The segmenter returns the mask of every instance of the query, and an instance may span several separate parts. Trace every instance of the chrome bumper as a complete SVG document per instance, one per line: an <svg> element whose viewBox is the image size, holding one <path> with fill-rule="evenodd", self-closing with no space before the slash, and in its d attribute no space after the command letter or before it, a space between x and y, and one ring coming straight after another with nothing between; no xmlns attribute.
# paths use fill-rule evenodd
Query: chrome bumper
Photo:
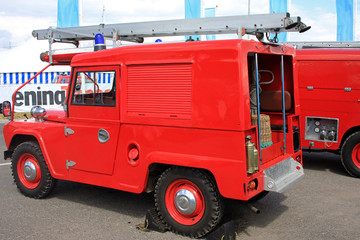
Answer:
<svg viewBox="0 0 360 240"><path fill-rule="evenodd" d="M265 170L264 173L264 190L267 191L279 192L280 193L284 191L291 186L300 180L304 175L304 170L301 164L296 161L292 158L288 158Z"/></svg>

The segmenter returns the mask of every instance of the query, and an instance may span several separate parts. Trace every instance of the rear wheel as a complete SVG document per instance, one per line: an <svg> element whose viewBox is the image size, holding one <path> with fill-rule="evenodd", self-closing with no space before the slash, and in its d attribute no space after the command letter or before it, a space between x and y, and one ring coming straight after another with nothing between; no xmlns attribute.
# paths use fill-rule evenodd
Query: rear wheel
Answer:
<svg viewBox="0 0 360 240"><path fill-rule="evenodd" d="M356 132L348 137L345 141L341 150L341 160L344 167L349 174L355 177L360 177L360 132Z"/></svg>
<svg viewBox="0 0 360 240"><path fill-rule="evenodd" d="M184 235L197 238L201 237L205 235L215 228L220 221L223 214L223 205L221 197L216 186L208 175L204 172L200 170L180 167L171 167L162 174L157 183L155 190L155 203L160 217L167 226L174 232Z"/></svg>
<svg viewBox="0 0 360 240"><path fill-rule="evenodd" d="M12 161L12 174L15 182L20 191L26 196L34 198L42 198L48 195L52 191L56 184L56 180L51 176L40 148L37 143L33 142L25 142L17 146L13 154Z"/></svg>

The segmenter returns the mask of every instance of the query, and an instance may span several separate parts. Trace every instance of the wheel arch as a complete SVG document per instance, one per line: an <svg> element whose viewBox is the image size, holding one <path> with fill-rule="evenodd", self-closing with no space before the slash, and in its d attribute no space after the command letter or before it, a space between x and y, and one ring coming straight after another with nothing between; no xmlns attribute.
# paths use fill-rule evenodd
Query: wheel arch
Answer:
<svg viewBox="0 0 360 240"><path fill-rule="evenodd" d="M22 134L18 134L14 135L10 143L8 150L12 154L16 147L19 145L24 142L32 141L37 143L38 145L39 143L39 142L36 137L32 135Z"/></svg>
<svg viewBox="0 0 360 240"><path fill-rule="evenodd" d="M356 126L354 127L353 127L349 129L344 133L342 137L340 147L339 145L339 150L341 150L344 144L344 143L348 137L356 132L360 132L360 126Z"/></svg>
<svg viewBox="0 0 360 240"><path fill-rule="evenodd" d="M221 158L213 156L182 154L171 152L159 152L161 151L149 153L146 158L149 167L154 164L159 164L153 166L178 166L204 170L206 172L214 179L214 183L222 196L226 198L243 199L244 195L243 188L238 186L242 186L242 183L246 180L242 173L246 173L246 160L236 159ZM144 179L144 185L148 182ZM148 166L145 171L149 171Z"/></svg>
<svg viewBox="0 0 360 240"><path fill-rule="evenodd" d="M54 171L53 167L48 159L48 155L44 145L41 140L39 140L37 136L29 134L17 133L12 137L6 156L11 158L14 151L16 147L22 143L27 142L34 142L39 145L40 148L44 157L46 163L50 171L50 173L53 177L54 175Z"/></svg>
<svg viewBox="0 0 360 240"><path fill-rule="evenodd" d="M203 171L209 177L210 177L213 182L213 183L219 190L219 187L216 180L214 175L210 170L203 168L178 165L171 164L157 163L153 163L149 165L148 170L148 175L146 185L146 192L150 192L154 191L157 180L161 175L164 172L169 168L175 166L180 167L197 169Z"/></svg>

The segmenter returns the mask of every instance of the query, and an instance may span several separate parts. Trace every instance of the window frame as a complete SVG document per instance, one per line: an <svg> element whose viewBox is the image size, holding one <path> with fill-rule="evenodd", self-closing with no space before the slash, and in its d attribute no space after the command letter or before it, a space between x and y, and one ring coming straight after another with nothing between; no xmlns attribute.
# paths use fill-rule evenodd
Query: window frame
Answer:
<svg viewBox="0 0 360 240"><path fill-rule="evenodd" d="M84 68L75 69L73 77L73 82L71 90L71 96L69 99L69 104L75 106L82 106L103 107L116 107L117 105L117 100L118 96L117 89L116 89L118 77L117 76L119 69L115 67L104 66L106 67ZM112 97L113 103L109 104L100 103L95 103L95 101L92 102L94 103L77 103L73 100L76 95L76 90L77 80L80 73L85 73L86 77L90 73L94 73L94 77L95 76L100 73L100 74L107 73L113 73L114 75L112 79L113 79L111 90L108 92L90 93L93 95L93 99L95 99L96 95L97 94L101 94L102 102L104 99L104 94L114 94L116 95ZM81 94L77 94L80 96L82 95L84 96L87 94L85 93ZM98 83L94 82L93 86Z"/></svg>

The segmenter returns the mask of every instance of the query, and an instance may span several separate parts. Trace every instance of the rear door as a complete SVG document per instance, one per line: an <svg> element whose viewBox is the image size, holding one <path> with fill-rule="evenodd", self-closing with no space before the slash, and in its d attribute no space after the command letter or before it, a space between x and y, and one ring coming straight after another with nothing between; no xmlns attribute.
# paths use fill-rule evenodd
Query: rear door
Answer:
<svg viewBox="0 0 360 240"><path fill-rule="evenodd" d="M102 67L93 67L75 68L73 76L73 83L71 87L70 96L68 100L68 116L65 130L66 140L66 163L69 171L82 171L112 175L120 127L120 110L119 106L120 92L120 68L117 66L104 66Z"/></svg>

